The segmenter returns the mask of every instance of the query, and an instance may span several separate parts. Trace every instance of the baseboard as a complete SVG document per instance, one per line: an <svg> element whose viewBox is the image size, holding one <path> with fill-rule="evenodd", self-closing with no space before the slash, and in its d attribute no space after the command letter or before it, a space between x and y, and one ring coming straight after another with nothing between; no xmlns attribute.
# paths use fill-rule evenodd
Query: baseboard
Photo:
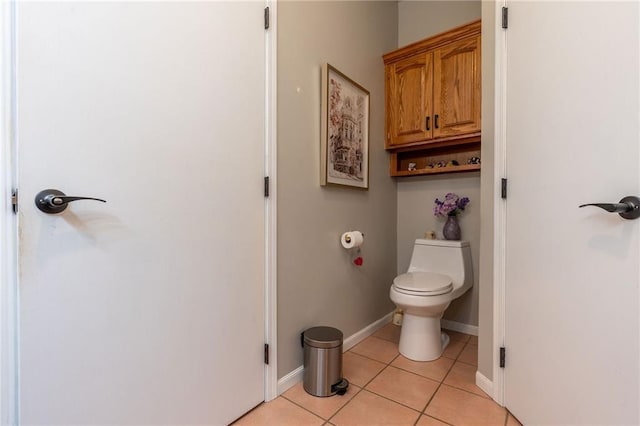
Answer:
<svg viewBox="0 0 640 426"><path fill-rule="evenodd" d="M378 330L390 322L392 318L394 312L393 311L388 314L357 332L343 340L343 352L347 351L365 339L373 334Z"/></svg>
<svg viewBox="0 0 640 426"><path fill-rule="evenodd" d="M365 327L364 328L343 340L343 352L347 351L365 339L390 322L394 313L390 311L390 313ZM303 366L300 366L278 380L277 387L278 396L280 395L303 380Z"/></svg>
<svg viewBox="0 0 640 426"><path fill-rule="evenodd" d="M476 385L481 389L488 395L493 398L493 382L487 378L482 374L478 371L476 373Z"/></svg>
<svg viewBox="0 0 640 426"><path fill-rule="evenodd" d="M457 322L443 319L441 321L441 326L442 328L467 334L471 335L478 336L478 326L471 325Z"/></svg>
<svg viewBox="0 0 640 426"><path fill-rule="evenodd" d="M280 395L303 380L303 373L304 367L300 366L280 379L278 380L277 387L277 394Z"/></svg>

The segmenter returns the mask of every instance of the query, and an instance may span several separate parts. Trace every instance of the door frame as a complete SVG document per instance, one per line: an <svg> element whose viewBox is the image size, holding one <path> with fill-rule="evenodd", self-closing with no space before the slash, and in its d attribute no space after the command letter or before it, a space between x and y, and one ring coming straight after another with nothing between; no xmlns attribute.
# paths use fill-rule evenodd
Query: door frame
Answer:
<svg viewBox="0 0 640 426"><path fill-rule="evenodd" d="M14 3L10 2L0 2L0 171L0 184L2 195L0 204L0 285L0 423L9 425L18 423L18 386L17 339L18 333L17 310L17 215L13 213L11 199L16 177L14 133L15 125L15 52L13 48L15 37Z"/></svg>
<svg viewBox="0 0 640 426"><path fill-rule="evenodd" d="M18 215L14 214L11 199L13 188L17 188L17 150L15 130L16 108L15 85L15 0L0 3L0 189L2 196L0 203L0 393L0 423L10 425L19 424L19 395L18 340L19 336L17 256L18 252ZM265 32L265 72L264 163L265 175L269 176L270 186L269 197L265 197L265 259L264 282L265 324L264 332L265 342L270 348L269 361L264 370L264 401L270 401L277 397L277 254L277 197L276 193L277 183L277 115L277 50L277 0L265 0L264 5L270 9L270 26Z"/></svg>
<svg viewBox="0 0 640 426"><path fill-rule="evenodd" d="M507 31L502 28L502 8L507 6L507 0L499 0L492 2L494 6L495 24L494 64L495 68L494 119L494 187L493 219L494 223L493 246L493 332L492 353L493 369L492 398L503 407L505 402L504 387L505 378L504 369L499 366L500 348L504 346L505 339L506 275L506 220L507 208L505 200L498 196L501 191L501 178L507 178L507 156L506 141L507 107Z"/></svg>

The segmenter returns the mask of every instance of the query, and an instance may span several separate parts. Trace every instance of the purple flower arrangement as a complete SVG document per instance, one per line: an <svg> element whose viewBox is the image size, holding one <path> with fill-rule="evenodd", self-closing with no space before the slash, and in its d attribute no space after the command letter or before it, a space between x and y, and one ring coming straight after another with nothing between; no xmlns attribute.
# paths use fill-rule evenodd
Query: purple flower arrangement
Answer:
<svg viewBox="0 0 640 426"><path fill-rule="evenodd" d="M434 211L434 215L438 217L456 216L462 212L471 200L467 197L460 197L456 194L452 193L447 193L444 200L435 199Z"/></svg>

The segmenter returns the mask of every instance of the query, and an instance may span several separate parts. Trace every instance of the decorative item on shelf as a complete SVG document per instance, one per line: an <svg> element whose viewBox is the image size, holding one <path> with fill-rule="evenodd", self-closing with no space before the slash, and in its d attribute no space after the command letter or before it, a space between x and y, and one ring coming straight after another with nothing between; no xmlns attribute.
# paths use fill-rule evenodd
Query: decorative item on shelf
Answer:
<svg viewBox="0 0 640 426"><path fill-rule="evenodd" d="M432 230L430 231L425 232L424 237L425 239L434 240L436 239L436 232Z"/></svg>
<svg viewBox="0 0 640 426"><path fill-rule="evenodd" d="M410 162L408 165L408 171L415 171L416 169L417 164L413 162Z"/></svg>
<svg viewBox="0 0 640 426"><path fill-rule="evenodd" d="M440 161L436 162L431 164L433 164L433 168L441 168L446 166L446 163L443 161Z"/></svg>
<svg viewBox="0 0 640 426"><path fill-rule="evenodd" d="M459 164L460 163L456 160L451 160L446 163L446 164L447 167L452 166L458 166Z"/></svg>
<svg viewBox="0 0 640 426"><path fill-rule="evenodd" d="M480 164L481 162L480 158L475 156L468 159L467 164Z"/></svg>
<svg viewBox="0 0 640 426"><path fill-rule="evenodd" d="M470 201L469 197L460 197L456 194L452 193L447 193L442 201L437 198L435 199L434 214L437 217L447 217L447 221L443 228L443 234L446 240L461 240L461 230L456 217L466 208Z"/></svg>

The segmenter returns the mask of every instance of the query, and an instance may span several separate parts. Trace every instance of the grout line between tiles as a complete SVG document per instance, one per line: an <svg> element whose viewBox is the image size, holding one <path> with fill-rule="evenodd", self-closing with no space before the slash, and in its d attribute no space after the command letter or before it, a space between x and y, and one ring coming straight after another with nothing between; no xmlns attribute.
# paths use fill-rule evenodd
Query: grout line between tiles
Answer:
<svg viewBox="0 0 640 426"><path fill-rule="evenodd" d="M354 351L350 350L346 352L350 352L354 354L377 362L380 363L387 365L390 365L400 354L395 355L393 359L387 363L387 362L372 358L368 356L361 354L357 352L352 352Z"/></svg>
<svg viewBox="0 0 640 426"><path fill-rule="evenodd" d="M400 354L399 353L388 363L386 363L385 367L381 370L360 388L360 391L355 394L350 400L339 409L331 416L329 417L328 422L332 419L341 411L355 399L358 394L365 390L365 387L378 377L382 372L388 368L391 364ZM371 359L365 356L359 355L366 358ZM358 354L354 352L354 354L360 355ZM377 361L382 363L382 361ZM373 392L367 391L371 393ZM373 360L376 361L378 360Z"/></svg>
<svg viewBox="0 0 640 426"><path fill-rule="evenodd" d="M453 360L453 362L442 379L439 381L396 366L392 366L392 363L402 354L398 353L388 362L378 360L351 350L347 351L354 354L386 365L383 368L361 387L359 391L355 393L351 399L341 407L327 419L321 417L287 398L284 398L318 417L325 420L325 424L329 424L332 419L346 407L353 402L358 395L365 390L370 393L411 410L419 414L413 426L415 426L423 415L438 420L448 425L452 424L425 413L426 410L450 373L458 359L464 350L469 344L470 337L464 343L463 348L455 358L444 357ZM411 374L431 380L438 383L438 386L421 412L400 402L394 400L365 388L390 366ZM376 337L377 339L393 343L398 346L397 342L373 335L369 337ZM481 396L453 386L451 387L480 397ZM471 364L462 362L470 366ZM508 417L507 415L505 422Z"/></svg>
<svg viewBox="0 0 640 426"><path fill-rule="evenodd" d="M443 377L435 391L431 397L427 402L425 406L421 411L424 415L427 408L432 401L435 397L435 396L443 384L446 379L446 378L450 373L453 368L453 367L457 361L455 359L454 361L449 368L447 372Z"/></svg>
<svg viewBox="0 0 640 426"><path fill-rule="evenodd" d="M387 400L402 406L418 413L421 415L422 413L418 410L403 403L392 399L386 396L377 393L369 389L364 389L368 392Z"/></svg>
<svg viewBox="0 0 640 426"><path fill-rule="evenodd" d="M279 396L299 407L312 414L320 419L325 421L325 424L328 420L321 416L316 413L315 413L298 403L284 396L284 394L283 394Z"/></svg>
<svg viewBox="0 0 640 426"><path fill-rule="evenodd" d="M351 399L341 407L326 420L329 422L333 419L333 418L356 398L364 389L364 387L363 387L356 393L355 393Z"/></svg>

